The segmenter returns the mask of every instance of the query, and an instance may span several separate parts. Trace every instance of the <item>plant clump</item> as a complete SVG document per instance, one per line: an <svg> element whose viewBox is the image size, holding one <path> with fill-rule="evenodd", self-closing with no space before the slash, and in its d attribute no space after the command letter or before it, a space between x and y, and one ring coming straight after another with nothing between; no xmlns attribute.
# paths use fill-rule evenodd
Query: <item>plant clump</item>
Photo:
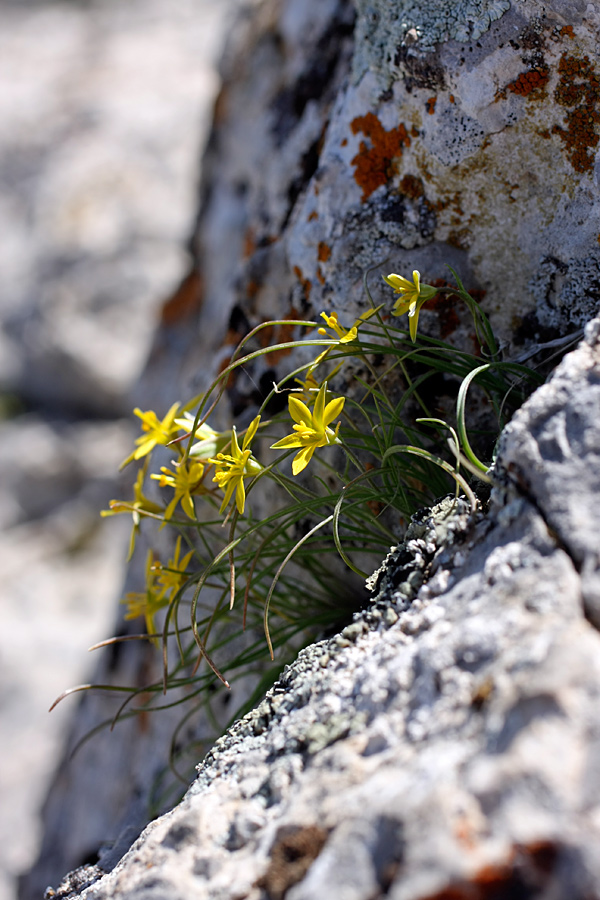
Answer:
<svg viewBox="0 0 600 900"><path fill-rule="evenodd" d="M113 688L126 698L113 720L162 708L162 694L171 692L194 710L250 671L260 675L258 692L274 680L282 662L272 665L276 648L290 662L301 645L352 613L339 600L340 565L364 581L397 538L402 523L454 487L476 509L472 479L486 483L491 460L482 462L470 444L465 418L467 392L475 378L497 416L496 436L507 416L507 398L523 396L539 379L529 368L503 360L488 318L454 271L455 285L426 283L415 269L411 279L391 272L383 280L397 295L391 306L374 304L365 278L367 307L354 322L342 323L337 313L321 312L321 323L299 319L262 323L246 335L206 392L182 404L176 401L162 418L153 410L135 410L143 431L123 465L139 463L132 500L113 500L103 515L131 515L130 558L141 540L146 543L145 588L124 596L125 618L144 622L138 638L150 641L162 655L162 678L151 686ZM296 348L313 348L312 357L275 384L245 428L214 429L208 421L240 368L263 356L286 354ZM477 347L473 355L418 332L419 312L424 304L449 303L465 302L474 324ZM428 405L430 379L441 379L455 385L456 417L452 423L439 418ZM156 548L156 537L163 528L172 534L173 553L165 562ZM287 394L287 410L268 417L273 398ZM172 455L168 465L155 465L155 454ZM270 343L264 336L284 335L285 341ZM268 497L268 514L261 499Z"/></svg>

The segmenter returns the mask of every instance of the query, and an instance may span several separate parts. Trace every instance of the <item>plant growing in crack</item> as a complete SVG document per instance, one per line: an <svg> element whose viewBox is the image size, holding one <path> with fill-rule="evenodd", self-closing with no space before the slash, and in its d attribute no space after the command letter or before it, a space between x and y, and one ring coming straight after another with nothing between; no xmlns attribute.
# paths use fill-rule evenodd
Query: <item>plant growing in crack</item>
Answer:
<svg viewBox="0 0 600 900"><path fill-rule="evenodd" d="M148 540L145 589L125 596L126 618L144 622L144 632L103 641L98 647L124 640L148 640L157 647L162 659L162 678L143 687L80 685L62 694L96 687L126 696L109 723L141 713L185 704L184 722L219 691L254 671L256 686L244 709L257 698L304 643L349 615L337 588L340 564L363 581L383 557L413 513L451 490L465 495L474 510L477 502L472 480L487 482L491 461L482 463L472 446L465 420L467 394L475 378L496 416L492 444L506 419L507 397L518 403L541 379L530 367L503 360L487 316L453 271L456 286L439 288L422 282L416 269L411 280L393 273L383 278L398 296L390 310L374 303L365 278L368 307L353 323L341 324L337 313L321 313L322 324L301 319L261 323L242 340L228 365L214 380L207 391L184 404L174 403L162 419L152 410L135 409L143 431L123 465L140 462L132 500L113 500L103 515L132 515L130 558L141 536ZM315 348L311 359L286 374L271 390L246 428L217 431L208 423L217 406L223 403L231 373L275 351ZM469 353L418 332L420 310L440 292L466 305L475 330L477 353ZM456 385L456 411L452 422L433 413L427 388L436 377ZM280 325L308 334L283 343L254 347L262 330ZM159 530L172 533L173 556L163 563L154 545ZM287 412L269 413L274 397L287 392ZM154 471L157 452L171 453L171 461ZM172 770L187 784L187 773L180 772L172 752ZM155 484L154 496L144 493Z"/></svg>

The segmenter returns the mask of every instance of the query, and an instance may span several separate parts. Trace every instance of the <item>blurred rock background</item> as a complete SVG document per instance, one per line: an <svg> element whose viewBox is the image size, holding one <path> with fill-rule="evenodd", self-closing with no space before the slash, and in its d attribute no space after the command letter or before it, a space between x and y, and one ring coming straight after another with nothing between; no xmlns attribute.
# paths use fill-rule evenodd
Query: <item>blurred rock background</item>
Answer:
<svg viewBox="0 0 600 900"><path fill-rule="evenodd" d="M240 0L145 0L40 2L0 2L0 507L0 555L3 634L0 652L0 900L14 897L14 876L33 862L39 841L38 810L55 767L69 708L60 706L49 716L48 707L61 690L87 679L94 660L87 655L87 646L112 632L115 600L121 588L129 522L100 519L98 512L125 489L114 477L134 435L129 416L133 387L147 355L159 306L176 288L190 266L185 249L194 226L199 161L218 83L216 67L230 15Z"/></svg>

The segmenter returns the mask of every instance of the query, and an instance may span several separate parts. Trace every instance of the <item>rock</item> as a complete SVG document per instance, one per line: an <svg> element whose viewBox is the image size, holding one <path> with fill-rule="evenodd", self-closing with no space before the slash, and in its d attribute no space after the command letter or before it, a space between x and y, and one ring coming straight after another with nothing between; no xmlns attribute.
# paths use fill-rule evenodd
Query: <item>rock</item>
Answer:
<svg viewBox="0 0 600 900"><path fill-rule="evenodd" d="M90 680L95 661L87 647L114 631L114 619L122 620L121 593L129 527L126 521L101 520L98 513L113 498L127 495L131 479L118 480L118 464L129 452L132 436L129 393L147 354L160 304L186 272L190 259L185 243L194 222L199 149L205 140L218 79L214 64L234 0L214 3L191 0L124 0L120 3L37 1L0 3L0 477L0 565L2 569L3 642L0 651L0 797L0 899L14 900L17 874L30 867L41 843L40 809L69 731L69 705L48 714L51 703L66 687ZM113 825L90 838L94 853ZM79 861L56 857L61 875ZM47 881L32 890L39 897Z"/></svg>
<svg viewBox="0 0 600 900"><path fill-rule="evenodd" d="M183 0L167 13L163 0L126 0L117 11L96 0L85 5L51 2L3 7L0 61L0 163L2 243L0 264L3 274L0 302L0 390L18 395L28 404L80 415L118 416L129 412L129 394L147 354L160 304L190 267L185 242L193 226L198 148L205 135L216 86L215 56L233 0L215 4Z"/></svg>
<svg viewBox="0 0 600 900"><path fill-rule="evenodd" d="M568 422L561 435L574 448L579 436L586 435L586 455L600 445L600 323L596 319L581 347L566 358L552 379L525 404L503 436L491 506L487 516L464 517L459 503L431 511L430 529L444 534L428 568L426 583L408 605L403 599L394 624L373 620L370 609L357 616L351 638L340 645L335 638L307 648L283 674L259 709L235 724L198 768L198 777L179 806L150 825L112 872L74 896L86 900L151 897L190 898L283 897L304 900L327 896L359 900L385 895L397 900L481 897L491 888L496 896L585 898L600 895L598 765L600 757L596 710L600 679L600 633L586 617L581 599L588 571L598 572L593 507L579 539L576 559L568 544L572 477L582 494L594 492L597 472L574 452L557 457L555 440L541 440L541 434L556 435L556 422ZM399 607L394 590L399 552L388 557L377 602ZM251 724L270 707L265 724L256 733ZM537 435L535 458L520 449ZM282 695L288 702L284 711L273 702ZM565 514L548 519L562 504Z"/></svg>
<svg viewBox="0 0 600 900"><path fill-rule="evenodd" d="M265 0L255 3L233 31L223 65L224 80L203 165L200 212L191 245L194 268L165 306L138 393L138 405L162 411L206 388L250 328L270 318L311 317L335 309L347 324L368 305L362 285L366 269L375 302L390 302L379 274L419 270L426 281L447 280L449 264L482 301L509 357L538 363L541 348L563 350L597 309L599 206L595 153L597 134L596 16L581 3L437 0L433 3L331 0ZM270 849L279 840L307 759L318 759L314 809L294 805L293 827L342 828L336 812L346 805L348 823L304 877L310 887L313 870L324 872L319 891L329 890L346 842L375 861L361 871L363 895L386 890L401 870L409 888L393 887L398 900L442 890L473 892L490 871L502 890L524 893L530 884L560 884L591 870L583 831L595 828L575 806L557 820L534 806L537 793L555 810L561 793L554 772L532 774L540 751L536 730L566 751L585 729L593 692L578 666L569 675L576 713L544 686L550 677L544 647L563 665L580 639L587 672L595 672L596 634L581 613L575 551L558 548L538 510L506 485L488 525L474 526L475 557L463 546L444 563L437 546L420 546L418 562L397 588L403 602L374 607L357 628L301 659L309 674L280 704L280 732L262 716L244 722L243 752L225 742L223 763L208 761L206 771L225 787L217 801L207 786L199 809L190 795L181 809L190 813L178 855L169 847L168 818L147 833L165 884L133 865L132 882L115 870L106 890L193 897L206 880L227 895L233 872L247 855L248 868L235 889L284 891L285 877L267 873ZM124 728L120 741L82 755L53 792L47 805L47 857L86 861L75 823L94 813L109 837L149 791L148 780L165 755L158 747L172 725L167 716L165 727L140 736ZM298 365L302 352L259 359L230 381L227 392L232 419L247 425L274 382ZM420 329L472 351L476 337L461 309L435 302L421 311ZM116 683L138 678L148 662L133 644L119 654L109 675ZM84 703L70 740L108 715L101 701ZM443 771L459 785L447 830L445 789L435 787ZM595 570L589 553L578 566L586 573L587 610L594 614ZM311 712L312 666L322 675L315 689L328 712ZM474 744L489 750L479 769L470 769L467 754ZM388 702L394 724L374 723L379 702ZM387 753L399 774L395 793L387 791ZM503 778L523 786L513 801L502 793ZM236 776L225 771L234 758L251 766ZM513 745L510 733L522 721L527 734ZM313 831L298 837L301 846L318 844ZM376 801L363 822L358 811L373 797ZM107 766L103 784L97 777L96 758ZM195 854L198 833L206 850ZM411 782L422 788L406 798ZM305 896L299 884L287 894ZM272 339L288 335L282 325ZM103 661L96 680L108 673Z"/></svg>

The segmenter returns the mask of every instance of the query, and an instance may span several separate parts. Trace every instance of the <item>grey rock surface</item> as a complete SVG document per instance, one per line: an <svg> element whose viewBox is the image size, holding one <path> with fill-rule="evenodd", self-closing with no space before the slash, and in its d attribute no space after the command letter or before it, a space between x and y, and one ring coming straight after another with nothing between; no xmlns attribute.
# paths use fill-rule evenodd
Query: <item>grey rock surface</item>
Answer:
<svg viewBox="0 0 600 900"><path fill-rule="evenodd" d="M88 4L48 2L3 7L0 41L0 225L5 236L0 253L3 276L0 294L0 390L16 394L27 402L77 414L120 415L129 411L128 393L138 376L149 348L160 305L185 275L190 263L185 244L193 227L198 156L210 118L210 108L218 83L215 68L230 0L215 5L204 0L184 0L168 7L160 0L127 0L117 5L94 1Z"/></svg>
<svg viewBox="0 0 600 900"><path fill-rule="evenodd" d="M51 703L67 686L88 680L95 661L86 648L112 631L124 575L128 522L100 520L99 510L130 490L130 478L118 482L117 471L134 438L131 423L121 418L147 352L162 301L173 292L191 264L185 244L195 218L198 154L206 135L218 79L215 65L232 1L121 0L117 3L36 0L0 3L0 475L0 553L3 636L0 657L0 899L14 900L16 875L31 866L42 840L40 810L70 726L67 704L48 714Z"/></svg>
<svg viewBox="0 0 600 900"><path fill-rule="evenodd" d="M594 465L581 465L579 453L556 455L556 441L540 437L559 433L573 446L584 435L586 461L600 450L600 322L593 322L581 347L565 358L552 379L527 402L504 433L491 505L487 515L470 516L467 504L448 502L416 519L404 545L392 553L383 570L372 581L375 603L339 635L303 650L258 708L234 725L200 764L197 778L179 807L152 823L112 872L74 896L87 900L106 898L280 898L312 900L326 896L351 900L388 896L396 900L487 897L587 899L600 896L600 826L598 701L600 693L600 635L584 608L586 578L597 573L598 505L587 504L575 541L569 541L577 495L597 495ZM416 594L402 589L408 554L419 568L426 557L425 582ZM521 451L523 440L535 441L535 455Z"/></svg>
<svg viewBox="0 0 600 900"><path fill-rule="evenodd" d="M249 328L271 317L318 316L322 309L337 311L345 324L365 309L362 277L366 268L379 264L371 279L374 300L388 301L378 274L419 268L424 280L447 279L449 263L481 298L501 338L506 355L534 355L538 346L577 332L599 307L597 264L600 211L596 160L598 104L596 62L598 11L583 3L499 2L413 4L383 0L353 4L346 0L259 0L233 30L223 65L224 81L204 162L199 215L191 246L195 269L164 309L136 399L139 406L165 412L175 399L185 400L208 384ZM45 810L51 857L66 859L66 847L84 857L77 824L97 814L108 841L118 833L113 802L118 794L125 823L148 786L148 770L166 759L164 744L171 725L134 737L128 729L63 769ZM271 384L299 362L292 355L250 365L228 388L232 418L246 425ZM449 318L426 306L419 317L422 330L471 350L475 336L460 312ZM120 682L143 677L148 661L139 645L131 645L111 661L110 678ZM554 556L534 527L530 565L515 570L525 581ZM69 741L108 714L102 698L82 705ZM104 797L97 762L101 759L106 780L121 778L110 797ZM514 633L529 641L529 620L524 612ZM569 555L563 551L556 574L567 581ZM587 609L593 609L593 571L589 572ZM464 12L461 33L451 10ZM100 664L96 681L107 675L107 661ZM525 864L515 848L515 869Z"/></svg>

